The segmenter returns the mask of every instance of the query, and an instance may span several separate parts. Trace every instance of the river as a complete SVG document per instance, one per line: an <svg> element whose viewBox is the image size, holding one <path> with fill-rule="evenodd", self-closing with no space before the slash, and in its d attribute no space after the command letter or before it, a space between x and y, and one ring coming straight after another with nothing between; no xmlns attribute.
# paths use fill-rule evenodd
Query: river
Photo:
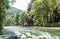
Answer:
<svg viewBox="0 0 60 39"><path fill-rule="evenodd" d="M17 31L23 33L29 32L30 33L38 35L42 33L43 32L32 28L23 27L17 26L6 26L2 28L9 30L10 31L16 32L14 31ZM37 33L39 34L36 34Z"/></svg>
<svg viewBox="0 0 60 39"><path fill-rule="evenodd" d="M16 34L23 33L30 33L31 35L40 36L47 37L49 39L50 36L50 39L52 39L52 37L54 37L54 39L59 39L59 37L58 36L51 36L48 32L44 32L33 28L24 27L16 26L5 26L3 27L5 30L9 30L6 32L10 33L9 37L10 35L14 35L12 34L16 32L18 33ZM7 32L9 31L13 32L13 33ZM1 37L1 36L0 35L0 37Z"/></svg>

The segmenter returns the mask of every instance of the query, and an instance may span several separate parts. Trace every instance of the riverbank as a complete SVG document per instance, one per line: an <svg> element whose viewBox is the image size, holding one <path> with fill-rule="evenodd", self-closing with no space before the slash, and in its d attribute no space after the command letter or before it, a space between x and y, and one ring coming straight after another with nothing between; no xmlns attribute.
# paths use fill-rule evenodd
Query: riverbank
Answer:
<svg viewBox="0 0 60 39"><path fill-rule="evenodd" d="M27 28L31 28L40 29L47 29L56 30L60 30L60 27L45 27L33 26L27 26Z"/></svg>

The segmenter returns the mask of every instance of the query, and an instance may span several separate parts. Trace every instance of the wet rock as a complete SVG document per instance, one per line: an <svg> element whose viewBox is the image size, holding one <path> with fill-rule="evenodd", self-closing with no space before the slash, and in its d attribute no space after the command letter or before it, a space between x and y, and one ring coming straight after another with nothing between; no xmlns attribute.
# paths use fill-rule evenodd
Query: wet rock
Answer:
<svg viewBox="0 0 60 39"><path fill-rule="evenodd" d="M31 39L32 37L33 36L29 33L24 33L19 37L22 39Z"/></svg>
<svg viewBox="0 0 60 39"><path fill-rule="evenodd" d="M27 36L24 34L22 34L20 38L21 39L27 39Z"/></svg>
<svg viewBox="0 0 60 39"><path fill-rule="evenodd" d="M9 37L7 38L9 39L20 39L16 36L11 36Z"/></svg>
<svg viewBox="0 0 60 39"><path fill-rule="evenodd" d="M29 33L22 33L22 34L19 32L15 31L15 35L12 35L7 38L10 39L59 39L59 37L57 36L51 36L49 33L45 32L38 36L34 35L32 35ZM1 37L0 39L2 39Z"/></svg>
<svg viewBox="0 0 60 39"><path fill-rule="evenodd" d="M33 35L32 34L32 38L35 38L37 36Z"/></svg>
<svg viewBox="0 0 60 39"><path fill-rule="evenodd" d="M27 37L28 38L32 38L32 35L29 33L25 33Z"/></svg>
<svg viewBox="0 0 60 39"><path fill-rule="evenodd" d="M33 38L26 38L29 39L35 39Z"/></svg>
<svg viewBox="0 0 60 39"><path fill-rule="evenodd" d="M46 37L38 36L34 39L48 39Z"/></svg>
<svg viewBox="0 0 60 39"><path fill-rule="evenodd" d="M22 34L18 31L13 32L16 33L14 34L18 36Z"/></svg>

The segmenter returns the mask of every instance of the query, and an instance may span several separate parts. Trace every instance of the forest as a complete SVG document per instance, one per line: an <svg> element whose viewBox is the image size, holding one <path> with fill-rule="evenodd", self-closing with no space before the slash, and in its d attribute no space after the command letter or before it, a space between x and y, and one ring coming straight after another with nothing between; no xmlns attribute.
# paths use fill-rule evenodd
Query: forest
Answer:
<svg viewBox="0 0 60 39"><path fill-rule="evenodd" d="M0 7L0 27L3 26L12 26L16 25L21 26L35 26L48 27L60 27L60 0L30 0L32 1L28 4L28 8L27 11L18 10L20 11L16 10L12 12L8 10L10 9L10 7L9 3L11 2L12 4L14 1L15 0L11 1L5 0L3 1L1 0L2 3L0 3L1 4ZM2 8L2 6L3 6L3 7ZM11 10L12 10L12 9L11 8Z"/></svg>

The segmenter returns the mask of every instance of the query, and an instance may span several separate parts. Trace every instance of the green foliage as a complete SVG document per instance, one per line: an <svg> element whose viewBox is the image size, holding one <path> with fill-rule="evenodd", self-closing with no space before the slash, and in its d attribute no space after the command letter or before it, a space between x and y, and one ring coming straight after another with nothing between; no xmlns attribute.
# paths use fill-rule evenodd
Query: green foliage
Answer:
<svg viewBox="0 0 60 39"><path fill-rule="evenodd" d="M55 21L58 21L59 22L60 20L59 18L60 18L60 0L33 0L28 8L29 10L27 10L27 12L17 12L14 17L12 16L11 19L6 19L6 24L9 23L9 25L13 24L13 25L38 25L38 26L48 26L51 25L51 26L54 26L58 24L60 24L60 23L55 23ZM1 19L3 19L1 17L4 17L5 16L5 14L3 14L3 13L5 13L5 12L3 12L4 10L2 12L3 12L2 15L0 15L0 16L2 16L0 17L1 18L0 20L1 20L1 23L0 24L2 24L2 20ZM56 9L57 6L57 9ZM3 8L4 9L4 8ZM6 9L5 10L6 10ZM0 11L1 12L1 11ZM57 20L58 19L58 20ZM55 23L55 24L54 23Z"/></svg>
<svg viewBox="0 0 60 39"><path fill-rule="evenodd" d="M0 0L0 31L2 29L3 21L3 20L5 16L6 11L9 7L9 3L8 5L9 0Z"/></svg>
<svg viewBox="0 0 60 39"><path fill-rule="evenodd" d="M19 23L20 25L24 25L24 13L22 12L23 13L19 13Z"/></svg>
<svg viewBox="0 0 60 39"><path fill-rule="evenodd" d="M33 25L33 22L32 17L29 13L25 12L21 12L23 13L19 13L19 24L22 25Z"/></svg>
<svg viewBox="0 0 60 39"><path fill-rule="evenodd" d="M57 6L59 4L57 0L38 0L34 1L34 3L32 5L32 7L30 13L35 16L33 17L34 25L47 26L50 21L51 23L54 22L54 15L55 13L53 11L56 7L54 6ZM55 8L54 9L54 7L55 7ZM55 16L56 16L57 15L55 15Z"/></svg>
<svg viewBox="0 0 60 39"><path fill-rule="evenodd" d="M4 21L3 25L6 26L12 26L16 25L16 16L14 17L9 18L5 17L6 18L2 21Z"/></svg>
<svg viewBox="0 0 60 39"><path fill-rule="evenodd" d="M3 28L4 21L7 13L7 11L10 6L10 0L0 0L0 33ZM12 3L12 2L11 1L11 3ZM8 21L8 20L7 19L7 21Z"/></svg>
<svg viewBox="0 0 60 39"><path fill-rule="evenodd" d="M44 16L46 19L47 15L46 15L48 11L47 10L49 9L48 2L47 0L42 0L44 1L39 0L35 1L32 5L32 9L31 12L32 12L34 13L30 13L34 15L33 21L34 19L34 26L35 24L39 25L43 22L44 18L43 20Z"/></svg>
<svg viewBox="0 0 60 39"><path fill-rule="evenodd" d="M19 14L18 13L20 12L17 12L16 15L16 25L19 25Z"/></svg>

